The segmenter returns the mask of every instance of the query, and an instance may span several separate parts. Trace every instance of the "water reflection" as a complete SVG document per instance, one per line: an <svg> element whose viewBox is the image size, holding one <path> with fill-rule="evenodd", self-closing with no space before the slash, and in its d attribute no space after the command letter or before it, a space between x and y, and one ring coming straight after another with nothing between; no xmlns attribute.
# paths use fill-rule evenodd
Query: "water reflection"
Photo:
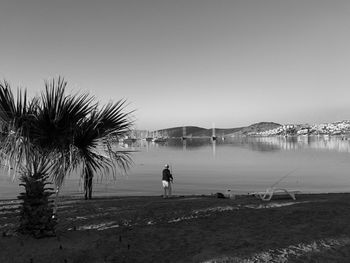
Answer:
<svg viewBox="0 0 350 263"><path fill-rule="evenodd" d="M131 144L123 144L122 147L132 150L140 148L145 148L147 153L151 147L155 148L162 147L178 149L184 151L188 151L195 150L202 147L211 147L213 156L214 158L216 155L217 147L227 146L240 147L246 148L254 151L269 152L287 150L307 149L307 148L319 150L328 150L340 152L350 152L350 140L335 136L308 136L286 137L282 136L266 137L259 137L238 136L234 137L227 137L224 139L212 140L209 138L188 138L185 140L178 138L168 139L166 142L158 143L140 140L136 141Z"/></svg>
<svg viewBox="0 0 350 263"><path fill-rule="evenodd" d="M225 144L229 144L234 146L247 148L252 150L255 151L269 152L281 150L281 148L276 144L271 141L267 140L265 140L266 138L249 137L245 136L241 136L241 137L228 138L225 142Z"/></svg>
<svg viewBox="0 0 350 263"><path fill-rule="evenodd" d="M341 152L350 152L350 141L344 139L340 137L320 136L300 136L296 137L264 137L254 138L259 144L272 147L276 149L283 150L288 150L305 149L309 148L319 150L327 150Z"/></svg>
<svg viewBox="0 0 350 263"><path fill-rule="evenodd" d="M216 140L212 140L212 151L214 159L215 159L216 155Z"/></svg>
<svg viewBox="0 0 350 263"><path fill-rule="evenodd" d="M188 140L184 139L182 140L183 150L184 151L186 151L187 147L187 141Z"/></svg>

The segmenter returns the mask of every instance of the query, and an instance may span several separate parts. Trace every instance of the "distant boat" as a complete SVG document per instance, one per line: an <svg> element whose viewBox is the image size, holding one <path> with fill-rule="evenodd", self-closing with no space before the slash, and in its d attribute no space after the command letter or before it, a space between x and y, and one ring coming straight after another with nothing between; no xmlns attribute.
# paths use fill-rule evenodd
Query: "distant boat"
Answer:
<svg viewBox="0 0 350 263"><path fill-rule="evenodd" d="M183 126L182 133L183 131L182 140L186 140L187 139L186 134L186 128L187 127Z"/></svg>
<svg viewBox="0 0 350 263"><path fill-rule="evenodd" d="M122 140L123 143L130 144L136 142L137 140L136 135L135 137L133 130L130 136L125 136Z"/></svg>
<svg viewBox="0 0 350 263"><path fill-rule="evenodd" d="M215 125L213 122L212 135L211 139L214 141L218 138L217 137L215 133Z"/></svg>
<svg viewBox="0 0 350 263"><path fill-rule="evenodd" d="M160 143L161 142L166 142L167 140L167 136L162 135L164 134L160 135L158 134L160 133L156 132L156 136L152 139L152 142Z"/></svg>
<svg viewBox="0 0 350 263"><path fill-rule="evenodd" d="M147 133L146 141L152 141L153 140L153 136L150 136L149 131Z"/></svg>
<svg viewBox="0 0 350 263"><path fill-rule="evenodd" d="M166 142L168 140L166 138L162 137L155 137L157 138L153 138L152 141L158 143L162 142Z"/></svg>

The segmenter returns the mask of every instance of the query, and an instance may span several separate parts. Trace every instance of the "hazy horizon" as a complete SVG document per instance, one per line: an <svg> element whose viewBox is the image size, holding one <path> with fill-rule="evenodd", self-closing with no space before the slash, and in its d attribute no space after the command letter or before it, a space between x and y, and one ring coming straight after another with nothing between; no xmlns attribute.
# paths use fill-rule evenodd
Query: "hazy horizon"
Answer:
<svg viewBox="0 0 350 263"><path fill-rule="evenodd" d="M87 0L57 1L33 0L29 1L3 0L0 4L0 55L1 59L0 78L9 81L15 89L19 86L27 87L30 94L37 94L44 86L44 80L61 75L67 80L70 92L88 91L103 103L126 98L129 104L128 110L135 110L136 129L155 130L168 127L193 126L211 128L213 122L217 128L240 127L263 121L281 123L325 123L350 119L349 87L350 51L350 2L346 0L325 1L321 0L302 1L250 0L215 1L203 0L185 0L171 1L165 0L91 1Z"/></svg>

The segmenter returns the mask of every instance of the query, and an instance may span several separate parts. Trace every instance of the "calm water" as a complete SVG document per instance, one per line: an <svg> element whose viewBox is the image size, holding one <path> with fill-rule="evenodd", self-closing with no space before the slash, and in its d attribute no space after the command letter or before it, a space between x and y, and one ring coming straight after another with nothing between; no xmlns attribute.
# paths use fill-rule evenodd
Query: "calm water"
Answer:
<svg viewBox="0 0 350 263"><path fill-rule="evenodd" d="M277 186L309 192L350 192L350 140L343 140L338 137L297 137L293 138L275 137L254 138L250 137L236 137L223 140L219 138L215 143L208 139L189 139L185 141L175 139L159 144L140 140L132 145L124 145L131 149L137 151L133 155L134 164L126 176L119 176L115 179L97 177L94 182L94 195L158 195L162 194L161 183L161 171L167 162L171 165L175 180L174 189L174 194L209 194L230 189L237 193L245 193L259 190L263 190L277 182L287 174L291 173L287 177L280 181ZM0 198L15 198L20 190L18 183L4 173L0 178ZM72 175L66 181L61 194L82 195L82 183L78 175Z"/></svg>

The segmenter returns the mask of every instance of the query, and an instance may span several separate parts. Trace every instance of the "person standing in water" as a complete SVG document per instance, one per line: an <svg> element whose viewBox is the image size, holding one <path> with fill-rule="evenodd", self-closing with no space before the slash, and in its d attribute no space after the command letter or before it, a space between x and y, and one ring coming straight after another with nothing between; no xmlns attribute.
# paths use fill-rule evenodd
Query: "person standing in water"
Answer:
<svg viewBox="0 0 350 263"><path fill-rule="evenodd" d="M170 197L172 193L171 184L172 182L173 184L173 177L169 169L169 165L167 164L166 163L165 167L162 172L162 184L164 191L163 199L164 198Z"/></svg>

